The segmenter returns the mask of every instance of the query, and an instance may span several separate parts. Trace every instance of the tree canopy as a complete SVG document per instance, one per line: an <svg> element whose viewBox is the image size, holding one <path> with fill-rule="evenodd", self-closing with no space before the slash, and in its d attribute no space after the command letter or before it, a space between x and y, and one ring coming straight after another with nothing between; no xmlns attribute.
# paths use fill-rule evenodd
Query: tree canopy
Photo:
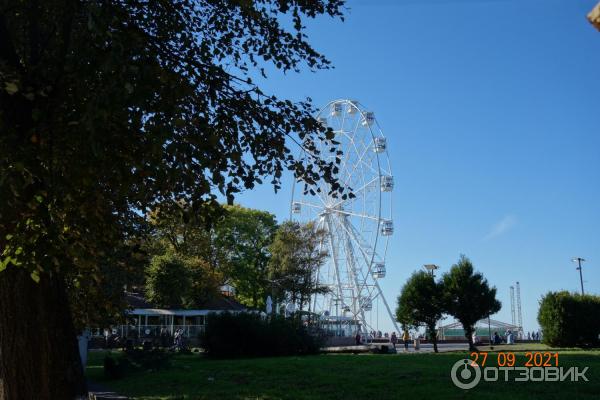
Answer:
<svg viewBox="0 0 600 400"><path fill-rule="evenodd" d="M490 287L487 281L480 272L474 272L474 267L470 260L465 256L461 255L457 263L452 266L449 272L443 274L442 278L444 289L444 301L445 307L448 313L456 318L463 326L470 348L474 349L472 335L476 322L483 318L495 313L501 309L501 304L496 298L496 287Z"/></svg>
<svg viewBox="0 0 600 400"><path fill-rule="evenodd" d="M331 67L327 59L308 44L303 21L323 14L340 19L343 9L342 0L282 1L278 0L242 1L201 0L163 1L28 1L10 0L3 2L0 25L0 194L3 204L0 214L0 344L3 351L0 378L2 398L71 398L86 391L77 354L71 308L76 301L70 288L79 285L80 296L102 285L113 269L123 268L120 252L136 253L146 232L146 214L157 206L184 201L187 209L211 219L220 193L231 204L236 194L266 180L277 190L286 169L310 184L322 178L331 183L332 192L347 196L332 175L336 162L325 161L314 146L316 139L333 144L333 132L319 125L312 117L313 108L309 101L295 103L263 92L252 80L253 74L264 74L267 63L282 71L317 70ZM314 156L312 164L307 167L293 157L290 146L294 141ZM48 332L25 334L36 324L46 325Z"/></svg>
<svg viewBox="0 0 600 400"><path fill-rule="evenodd" d="M310 300L313 295L327 292L328 288L318 283L317 276L319 269L325 262L328 255L322 244L325 239L325 232L321 229L316 228L313 223L304 224L288 221L280 226L270 247L271 257L269 261L269 276L275 300L280 301L288 301L297 305L301 311L307 304L310 311Z"/></svg>
<svg viewBox="0 0 600 400"><path fill-rule="evenodd" d="M396 318L403 326L426 326L430 338L434 346L434 351L437 352L437 342L436 325L437 321L441 319L444 309L444 292L443 285L435 280L433 276L423 271L417 271L412 274L403 287L397 301Z"/></svg>
<svg viewBox="0 0 600 400"><path fill-rule="evenodd" d="M199 308L208 300L216 296L219 285L219 276L212 271L204 260L196 257L184 257L169 251L163 255L154 256L146 270L145 291L148 300L159 307L166 308Z"/></svg>
<svg viewBox="0 0 600 400"><path fill-rule="evenodd" d="M225 208L226 214L222 222L216 227L217 245L227 250L228 270L224 273L228 282L235 287L238 301L252 307L263 307L270 286L267 281L268 275L268 264L270 257L269 247L272 243L277 229L277 223L274 215L265 211L250 209L235 205Z"/></svg>

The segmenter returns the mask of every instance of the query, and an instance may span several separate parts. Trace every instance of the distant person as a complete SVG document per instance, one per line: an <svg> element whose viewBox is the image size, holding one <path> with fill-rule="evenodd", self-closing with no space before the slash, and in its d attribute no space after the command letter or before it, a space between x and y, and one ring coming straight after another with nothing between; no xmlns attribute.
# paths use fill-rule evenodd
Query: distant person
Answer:
<svg viewBox="0 0 600 400"><path fill-rule="evenodd" d="M361 344L361 336L359 332L358 331L355 337L355 343L357 346Z"/></svg>
<svg viewBox="0 0 600 400"><path fill-rule="evenodd" d="M389 336L387 332L384 334L384 338L386 338L386 340Z"/></svg>
<svg viewBox="0 0 600 400"><path fill-rule="evenodd" d="M477 332L473 332L472 336L472 340L473 344L477 344L479 343L479 339L476 333Z"/></svg>
<svg viewBox="0 0 600 400"><path fill-rule="evenodd" d="M160 335L161 347L165 348L168 347L168 335L167 330L163 325L160 330Z"/></svg>
<svg viewBox="0 0 600 400"><path fill-rule="evenodd" d="M502 340L498 333L499 332L494 332L494 334L493 341L495 345L498 345L502 343Z"/></svg>
<svg viewBox="0 0 600 400"><path fill-rule="evenodd" d="M405 329L403 333L402 339L403 339L404 344L405 352L409 350L408 349L410 339L410 335L408 331L408 330Z"/></svg>
<svg viewBox="0 0 600 400"><path fill-rule="evenodd" d="M395 332L393 332L391 336L391 342L395 350L397 342L397 337Z"/></svg>
<svg viewBox="0 0 600 400"><path fill-rule="evenodd" d="M174 347L175 349L179 349L180 345L180 330L178 329L176 329L174 333Z"/></svg>

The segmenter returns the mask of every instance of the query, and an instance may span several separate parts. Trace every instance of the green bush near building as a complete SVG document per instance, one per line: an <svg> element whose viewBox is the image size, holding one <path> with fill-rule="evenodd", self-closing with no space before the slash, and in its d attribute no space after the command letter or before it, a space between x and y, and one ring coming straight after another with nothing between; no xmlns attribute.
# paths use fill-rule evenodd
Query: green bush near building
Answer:
<svg viewBox="0 0 600 400"><path fill-rule="evenodd" d="M257 313L222 313L208 315L205 332L200 338L202 346L208 356L219 358L256 357L316 354L320 352L322 341L321 337L311 333L296 320L274 315L266 318Z"/></svg>
<svg viewBox="0 0 600 400"><path fill-rule="evenodd" d="M600 317L600 296L572 294L566 291L559 292L549 292L541 299L538 314L538 321L543 331L543 342L552 346L573 346L592 347L600 345Z"/></svg>

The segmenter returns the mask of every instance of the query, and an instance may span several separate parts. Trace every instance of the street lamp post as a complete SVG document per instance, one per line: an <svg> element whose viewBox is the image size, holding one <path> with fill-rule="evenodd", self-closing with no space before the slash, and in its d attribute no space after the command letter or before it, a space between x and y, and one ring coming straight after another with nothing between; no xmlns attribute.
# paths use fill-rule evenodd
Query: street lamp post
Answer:
<svg viewBox="0 0 600 400"><path fill-rule="evenodd" d="M576 262L578 263L578 267L575 269L579 270L581 287L581 294L584 295L584 288L582 274L582 267L581 263L587 261L583 258L579 257L574 257L573 259L572 257L572 262Z"/></svg>
<svg viewBox="0 0 600 400"><path fill-rule="evenodd" d="M438 266L434 264L427 264L422 267L424 268L429 272L433 279L434 277L435 279L435 270L439 269L439 266Z"/></svg>
<svg viewBox="0 0 600 400"><path fill-rule="evenodd" d="M428 271L431 276L432 280L436 279L435 278L435 270L439 269L439 266L438 266L434 264L425 264L427 265L423 265L423 268ZM430 332L430 334L435 335L437 335L437 332L433 331L435 332ZM426 331L427 333L427 328Z"/></svg>
<svg viewBox="0 0 600 400"><path fill-rule="evenodd" d="M488 313L488 337L490 345L490 350L493 350L493 346L491 332L491 327L490 316Z"/></svg>

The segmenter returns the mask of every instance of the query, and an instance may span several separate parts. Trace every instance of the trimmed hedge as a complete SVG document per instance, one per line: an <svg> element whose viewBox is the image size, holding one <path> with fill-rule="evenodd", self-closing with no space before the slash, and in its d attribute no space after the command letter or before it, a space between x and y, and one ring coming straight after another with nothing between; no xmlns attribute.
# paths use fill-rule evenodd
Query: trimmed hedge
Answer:
<svg viewBox="0 0 600 400"><path fill-rule="evenodd" d="M594 347L600 345L600 296L572 294L566 291L560 292L549 292L541 299L538 314L538 320L543 332L543 343L553 346L571 346Z"/></svg>
<svg viewBox="0 0 600 400"><path fill-rule="evenodd" d="M219 358L255 357L318 354L324 339L318 335L309 333L298 321L277 316L262 317L256 313L241 313L237 314L227 313L213 314L207 317L205 332L200 337L203 348L208 356Z"/></svg>

